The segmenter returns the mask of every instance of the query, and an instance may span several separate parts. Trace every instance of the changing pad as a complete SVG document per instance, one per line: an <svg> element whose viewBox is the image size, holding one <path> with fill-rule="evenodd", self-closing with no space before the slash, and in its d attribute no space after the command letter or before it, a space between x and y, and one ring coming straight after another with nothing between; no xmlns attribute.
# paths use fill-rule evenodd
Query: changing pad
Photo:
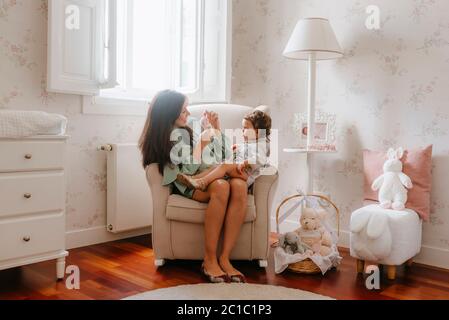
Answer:
<svg viewBox="0 0 449 320"><path fill-rule="evenodd" d="M41 135L65 135L67 124L67 118L61 115L48 113L40 111L29 111L7 110L0 110L0 138L20 138Z"/></svg>

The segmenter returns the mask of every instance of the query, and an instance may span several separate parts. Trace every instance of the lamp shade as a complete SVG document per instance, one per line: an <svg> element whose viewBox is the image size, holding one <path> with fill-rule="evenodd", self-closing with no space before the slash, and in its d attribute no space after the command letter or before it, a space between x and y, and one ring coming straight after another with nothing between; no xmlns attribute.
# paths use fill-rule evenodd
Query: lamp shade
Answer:
<svg viewBox="0 0 449 320"><path fill-rule="evenodd" d="M315 53L315 60L321 60L336 59L342 57L343 53L333 30L328 20L323 18L306 18L298 21L296 26L283 53L284 56L291 59L308 60L310 53Z"/></svg>

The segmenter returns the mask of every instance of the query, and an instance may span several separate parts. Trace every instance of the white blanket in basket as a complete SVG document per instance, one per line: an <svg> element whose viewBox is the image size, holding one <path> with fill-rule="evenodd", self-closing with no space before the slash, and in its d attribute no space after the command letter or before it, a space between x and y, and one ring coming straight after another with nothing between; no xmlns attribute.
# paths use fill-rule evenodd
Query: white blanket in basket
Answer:
<svg viewBox="0 0 449 320"><path fill-rule="evenodd" d="M339 265L342 258L339 254L336 245L332 245L332 251L329 256L322 256L318 254L314 254L309 250L303 254L297 253L293 255L285 252L283 248L278 246L274 252L275 268L275 272L278 274L283 272L290 264L302 261L309 258L318 266L324 275L330 268L335 267Z"/></svg>
<svg viewBox="0 0 449 320"><path fill-rule="evenodd" d="M40 111L29 111L7 110L0 110L0 138L20 138L39 135L62 135L66 133L67 118L58 114L52 114Z"/></svg>

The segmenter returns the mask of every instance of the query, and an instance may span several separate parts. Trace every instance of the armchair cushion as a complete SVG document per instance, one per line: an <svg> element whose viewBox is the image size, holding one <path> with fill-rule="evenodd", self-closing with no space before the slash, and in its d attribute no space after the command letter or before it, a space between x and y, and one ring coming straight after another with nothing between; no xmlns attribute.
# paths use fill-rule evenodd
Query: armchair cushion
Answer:
<svg viewBox="0 0 449 320"><path fill-rule="evenodd" d="M184 222L198 224L203 224L205 220L205 211L207 207L207 204L201 203L184 197L176 194L169 195L166 212L166 217L168 220ZM253 222L256 218L256 211L254 199L254 195L248 195L247 213L245 219L245 223L249 222Z"/></svg>

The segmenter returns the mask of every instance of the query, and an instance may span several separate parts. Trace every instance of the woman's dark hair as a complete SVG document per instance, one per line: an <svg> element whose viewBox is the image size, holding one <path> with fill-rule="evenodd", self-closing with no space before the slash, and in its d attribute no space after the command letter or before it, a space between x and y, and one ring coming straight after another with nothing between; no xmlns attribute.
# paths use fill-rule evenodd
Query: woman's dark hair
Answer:
<svg viewBox="0 0 449 320"><path fill-rule="evenodd" d="M170 139L176 121L180 116L187 97L179 92L169 90L165 90L158 93L151 103L145 125L139 141L139 145L142 155L142 160L144 168L151 164L158 163L159 172L162 174L165 166L172 163L170 159L170 153L174 143ZM192 144L193 135L191 128L184 128L189 132Z"/></svg>
<svg viewBox="0 0 449 320"><path fill-rule="evenodd" d="M253 125L254 129L258 130L259 134L264 132L265 136L264 136L269 142L271 133L272 121L271 117L266 113L258 110L256 110L245 116L244 119L248 121ZM263 131L259 131L261 130L265 130L265 132Z"/></svg>

